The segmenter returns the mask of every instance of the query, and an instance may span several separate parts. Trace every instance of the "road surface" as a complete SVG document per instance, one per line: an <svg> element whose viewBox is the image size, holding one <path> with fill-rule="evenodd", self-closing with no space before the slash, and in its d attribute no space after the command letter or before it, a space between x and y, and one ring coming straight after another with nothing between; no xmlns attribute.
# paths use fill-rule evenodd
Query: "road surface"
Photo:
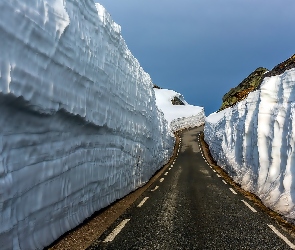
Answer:
<svg viewBox="0 0 295 250"><path fill-rule="evenodd" d="M203 158L198 141L199 134L202 128L195 128L181 133L181 147L175 163L168 168L157 181L138 198L135 203L120 216L111 227L106 230L87 250L102 249L159 249L163 250L168 249L262 249L294 249L294 239L281 230L274 220L264 213L254 204L236 190L218 175Z"/></svg>

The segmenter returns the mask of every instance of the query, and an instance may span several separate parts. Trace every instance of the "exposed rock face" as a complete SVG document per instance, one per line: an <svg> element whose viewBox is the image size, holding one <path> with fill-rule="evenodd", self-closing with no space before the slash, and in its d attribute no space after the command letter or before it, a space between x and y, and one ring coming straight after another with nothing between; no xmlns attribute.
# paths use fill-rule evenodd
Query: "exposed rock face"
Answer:
<svg viewBox="0 0 295 250"><path fill-rule="evenodd" d="M288 59L274 67L273 69L265 74L264 77L269 77L279 75L283 73L287 70L294 68L295 68L295 54Z"/></svg>
<svg viewBox="0 0 295 250"><path fill-rule="evenodd" d="M177 97L175 96L171 101L173 105L185 105L183 101L182 101Z"/></svg>
<svg viewBox="0 0 295 250"><path fill-rule="evenodd" d="M290 69L295 68L295 53L293 56L281 63L276 66L270 71L269 71L265 68L260 67L258 68L253 72L236 87L231 89L230 91L223 96L222 100L223 102L219 110L220 111L224 109L232 106L238 102L246 98L250 92L260 88L260 86L265 77L269 77L279 75Z"/></svg>
<svg viewBox="0 0 295 250"><path fill-rule="evenodd" d="M233 88L227 93L223 96L222 101L223 101L222 106L221 106L219 111L232 106L238 102L246 98L250 92L251 92L257 89L260 85L265 76L265 74L268 70L268 69L261 67L259 67L240 83L237 87Z"/></svg>
<svg viewBox="0 0 295 250"><path fill-rule="evenodd" d="M155 84L154 83L153 88L159 89L163 89L162 88Z"/></svg>

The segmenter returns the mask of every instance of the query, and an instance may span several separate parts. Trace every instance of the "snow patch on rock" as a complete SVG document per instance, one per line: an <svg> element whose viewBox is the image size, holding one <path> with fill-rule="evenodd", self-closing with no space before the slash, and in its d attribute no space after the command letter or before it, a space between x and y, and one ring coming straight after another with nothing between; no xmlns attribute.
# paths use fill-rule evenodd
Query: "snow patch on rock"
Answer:
<svg viewBox="0 0 295 250"><path fill-rule="evenodd" d="M156 102L158 107L164 114L165 118L168 122L170 129L174 132L182 129L200 126L204 124L205 120L204 108L202 107L190 105L187 103L182 95L172 90L164 89L160 89L154 88L155 93L156 97ZM171 101L175 97L179 98L185 105L173 105Z"/></svg>

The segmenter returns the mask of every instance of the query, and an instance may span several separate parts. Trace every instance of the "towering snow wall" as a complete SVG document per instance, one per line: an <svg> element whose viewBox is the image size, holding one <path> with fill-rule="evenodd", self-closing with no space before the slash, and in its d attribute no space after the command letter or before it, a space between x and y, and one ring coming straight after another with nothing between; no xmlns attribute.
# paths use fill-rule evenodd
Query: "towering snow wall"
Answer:
<svg viewBox="0 0 295 250"><path fill-rule="evenodd" d="M240 102L235 106L213 114L206 118L205 129L205 140L209 145L212 155L219 165L224 168L235 181L241 184L243 188L252 192L259 196L265 205L277 211L290 219L295 219L295 109L295 68L288 70L281 74L276 76L266 77L262 83L260 90L250 93L246 99Z"/></svg>
<svg viewBox="0 0 295 250"><path fill-rule="evenodd" d="M52 242L62 234L80 223L94 212L142 185L167 161L172 153L174 142L167 127L167 122L156 106L152 82L128 49L120 33L120 26L113 22L109 15L101 5L95 6L93 0L1 0L0 5L0 140L0 249L41 249Z"/></svg>

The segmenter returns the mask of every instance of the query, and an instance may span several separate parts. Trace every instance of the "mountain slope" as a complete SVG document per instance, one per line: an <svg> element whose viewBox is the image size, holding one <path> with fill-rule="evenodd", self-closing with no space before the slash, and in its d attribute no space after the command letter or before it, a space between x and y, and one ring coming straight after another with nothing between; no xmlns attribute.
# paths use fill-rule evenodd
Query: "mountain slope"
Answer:
<svg viewBox="0 0 295 250"><path fill-rule="evenodd" d="M222 100L223 102L220 108L220 110L230 107L234 105L238 102L242 100L247 97L248 94L253 91L260 87L260 85L264 77L264 75L268 70L265 68L259 67L240 83L237 87L233 88L227 93L223 96Z"/></svg>

